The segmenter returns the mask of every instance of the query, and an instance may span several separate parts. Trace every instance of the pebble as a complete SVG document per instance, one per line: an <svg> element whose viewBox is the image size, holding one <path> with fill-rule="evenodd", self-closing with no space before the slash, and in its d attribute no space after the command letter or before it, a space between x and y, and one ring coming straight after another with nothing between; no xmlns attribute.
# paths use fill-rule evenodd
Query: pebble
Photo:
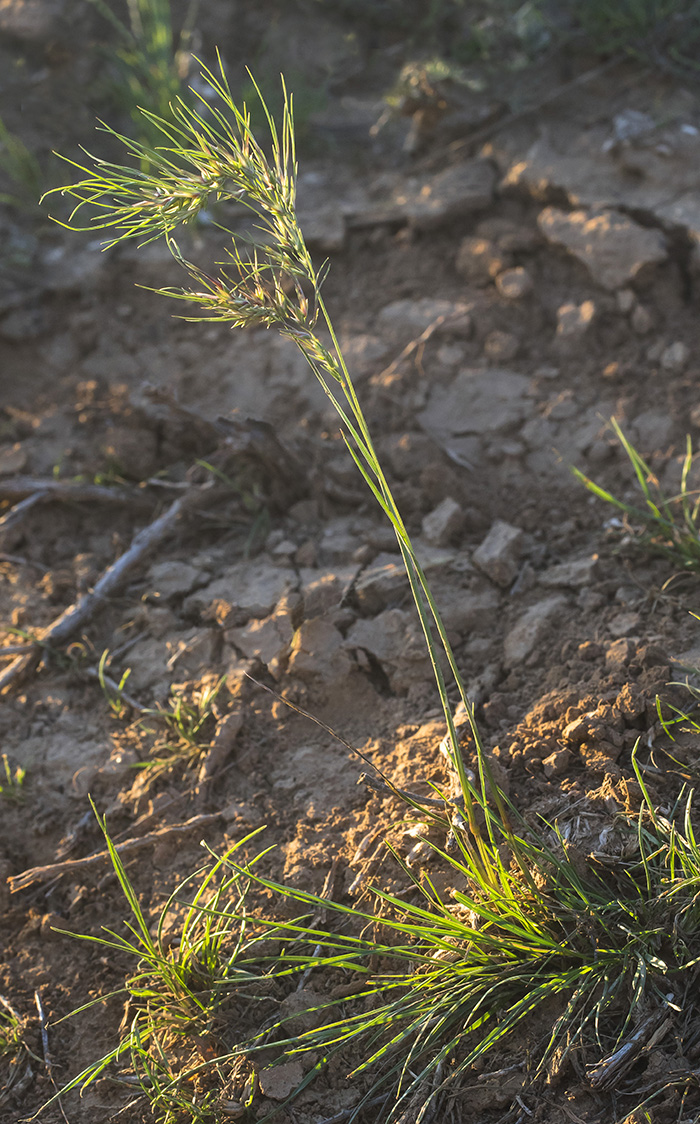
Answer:
<svg viewBox="0 0 700 1124"><path fill-rule="evenodd" d="M644 267L665 261L668 255L666 240L659 230L644 228L622 213L613 209L595 209L566 212L551 206L543 209L538 218L538 226L548 241L565 248L587 267L594 281L606 289L615 290L629 284Z"/></svg>
<svg viewBox="0 0 700 1124"><path fill-rule="evenodd" d="M27 464L28 459L26 450L21 443L0 446L0 477L12 476L23 471Z"/></svg>
<svg viewBox="0 0 700 1124"><path fill-rule="evenodd" d="M572 758L571 750L563 748L556 751L542 761L544 775L548 779L561 776L566 772Z"/></svg>
<svg viewBox="0 0 700 1124"><path fill-rule="evenodd" d="M493 524L488 534L473 555L473 563L500 587L507 587L515 578L518 571L523 535L523 530L498 519Z"/></svg>
<svg viewBox="0 0 700 1124"><path fill-rule="evenodd" d="M470 337L472 330L472 322L470 314L470 307L467 303L433 298L423 298L418 300L404 299L392 302L381 309L377 317L379 325L383 328L416 337L437 321L443 321L435 331L439 333L449 333L466 338Z"/></svg>
<svg viewBox="0 0 700 1124"><path fill-rule="evenodd" d="M292 1061L264 1068L259 1071L258 1078L261 1092L272 1100L283 1101L300 1085L304 1077L304 1070L299 1060Z"/></svg>
<svg viewBox="0 0 700 1124"><path fill-rule="evenodd" d="M539 575L539 583L546 587L557 587L580 588L590 585L595 575L598 565L598 556L594 554L580 559L575 559L552 566Z"/></svg>
<svg viewBox="0 0 700 1124"><path fill-rule="evenodd" d="M639 613L633 612L625 612L617 615L608 622L608 630L613 637L618 638L627 637L634 634L638 631L641 619Z"/></svg>
<svg viewBox="0 0 700 1124"><path fill-rule="evenodd" d="M635 308L637 301L636 295L632 289L620 289L616 295L616 302L618 311L623 315L627 315L632 312Z"/></svg>
<svg viewBox="0 0 700 1124"><path fill-rule="evenodd" d="M641 305L637 305L632 313L630 324L637 335L646 335L653 329L653 319L648 309Z"/></svg>
<svg viewBox="0 0 700 1124"><path fill-rule="evenodd" d="M493 368L489 370L466 368L459 373L448 387L436 385L431 388L426 408L418 417L418 421L428 433L434 434L441 444L448 435L455 435L455 440L463 440L466 435L473 434L497 433L525 421L533 412L534 408L528 396L530 381L526 376L505 369Z"/></svg>
<svg viewBox="0 0 700 1124"><path fill-rule="evenodd" d="M529 608L520 618L507 635L504 642L504 664L506 668L512 668L524 662L543 638L551 622L567 604L566 598L560 594L539 602Z"/></svg>
<svg viewBox="0 0 700 1124"><path fill-rule="evenodd" d="M189 564L181 561L170 560L157 563L151 566L148 577L151 588L144 593L143 597L148 600L169 601L189 593L197 584L207 580L209 575Z"/></svg>
<svg viewBox="0 0 700 1124"><path fill-rule="evenodd" d="M516 336L511 333L500 330L495 330L486 337L484 344L484 354L490 359L496 361L508 361L516 357L520 347L520 342Z"/></svg>
<svg viewBox="0 0 700 1124"><path fill-rule="evenodd" d="M429 543L438 546L447 546L461 530L464 524L464 514L459 504L450 497L446 497L435 509L422 519L422 533Z"/></svg>
<svg viewBox="0 0 700 1124"><path fill-rule="evenodd" d="M327 618L319 617L304 621L294 635L288 667L289 674L305 681L318 681L330 683L347 678L352 669L352 661L344 647L344 637Z"/></svg>
<svg viewBox="0 0 700 1124"><path fill-rule="evenodd" d="M369 614L375 614L386 608L390 603L402 600L407 591L408 581L402 557L398 554L380 553L369 567L362 572L355 585L356 597L363 611Z"/></svg>
<svg viewBox="0 0 700 1124"><path fill-rule="evenodd" d="M596 310L594 302L590 300L586 300L579 305L572 303L565 303L557 309L557 322L556 337L557 341L566 340L573 338L578 339L589 330L593 322Z"/></svg>
<svg viewBox="0 0 700 1124"><path fill-rule="evenodd" d="M455 261L456 271L466 280L478 286L486 286L500 274L508 268L512 259L501 251L495 243L485 238L467 237L460 244Z"/></svg>
<svg viewBox="0 0 700 1124"><path fill-rule="evenodd" d="M519 300L530 294L533 289L533 281L527 270L523 267L515 267L504 271L496 277L496 287L501 296L509 300Z"/></svg>
<svg viewBox="0 0 700 1124"><path fill-rule="evenodd" d="M688 362L690 355L690 350L684 342L678 341L672 344L663 351L660 358L661 365L664 370L674 373L679 373L684 370Z"/></svg>

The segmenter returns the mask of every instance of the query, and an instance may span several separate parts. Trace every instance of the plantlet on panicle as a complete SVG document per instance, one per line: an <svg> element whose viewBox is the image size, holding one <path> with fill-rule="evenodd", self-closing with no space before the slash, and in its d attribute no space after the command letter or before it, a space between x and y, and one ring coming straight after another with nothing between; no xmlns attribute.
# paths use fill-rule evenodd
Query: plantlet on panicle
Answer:
<svg viewBox="0 0 700 1124"><path fill-rule="evenodd" d="M68 227L107 231L108 247L133 237L145 244L161 237L191 280L190 286L157 290L194 310L189 319L274 328L297 345L337 413L348 452L396 534L433 668L448 734L449 755L462 789L458 798L436 795L437 807L428 817L449 834L450 848L432 847L451 870L455 888L448 897L404 867L415 896L408 900L376 890L384 918L267 880L234 852L214 862L235 880L236 906L213 905L202 897L191 903L192 916L226 926L248 920L244 887L254 884L302 907L302 916L290 923L257 915L254 923L281 945L266 978L298 984L309 972L341 969L363 985L350 1003L319 1005L320 1025L292 1038L283 1019L264 1019L265 1029L193 1067L174 1060L169 1033L152 1030L161 995L182 989L181 976L172 979L172 957L154 942L114 848L112 858L136 921L135 942L116 939L115 948L144 959L144 973L130 989L139 1011L131 1030L108 1057L72 1081L72 1087L93 1079L109 1061L131 1052L134 1068L150 1080L147 1093L169 1121L176 1115L171 1095L190 1096L189 1117L202 1120L207 1089L197 1098L185 1076L195 1072L225 1081L228 1069L274 1044L288 1057L318 1052L318 1069L336 1052L352 1045L364 1059L352 1072L382 1101L374 1119L397 1121L409 1107L412 1120L423 1121L436 1100L467 1077L468 1069L546 1004L550 1030L533 1045L532 1079L554 1054L590 1064L589 1079L596 1089L615 1083L626 1059L646 1042L638 1027L649 1012L661 1021L685 1003L682 981L690 980L700 949L700 922L695 903L700 856L692 831L690 796L666 819L656 814L637 769L643 799L639 815L618 817L625 844L618 860L576 862L557 827L528 828L494 782L470 703L438 609L377 454L321 292L326 266L315 268L295 213L296 163L291 99L285 97L280 134L265 104L270 156L254 136L247 108L235 105L225 75L203 70L212 94L196 109L177 99L168 120L144 113L162 141L154 148L107 130L122 143L138 167L96 161L92 169L75 163L83 179L61 190L76 202ZM214 274L187 259L174 235L212 202L232 199L252 211L258 234L252 246L230 232L227 262ZM472 728L477 781L466 770L439 657L444 656ZM197 743L198 718L173 711L168 719L189 747ZM213 1016L188 1000L187 1032ZM232 976L217 990L209 978L206 993L232 994ZM316 916L328 909L338 927L322 929ZM77 226L84 207L88 226ZM363 1098L348 1119L362 1112Z"/></svg>
<svg viewBox="0 0 700 1124"><path fill-rule="evenodd" d="M653 471L626 437L617 420L613 418L610 423L632 465L646 506L640 507L621 500L586 476L578 469L572 466L572 472L592 494L611 504L624 514L631 535L640 546L664 555L685 570L700 571L700 489L690 489L689 482L694 460L690 435L686 441L686 451L681 469L679 493L670 497L665 495Z"/></svg>

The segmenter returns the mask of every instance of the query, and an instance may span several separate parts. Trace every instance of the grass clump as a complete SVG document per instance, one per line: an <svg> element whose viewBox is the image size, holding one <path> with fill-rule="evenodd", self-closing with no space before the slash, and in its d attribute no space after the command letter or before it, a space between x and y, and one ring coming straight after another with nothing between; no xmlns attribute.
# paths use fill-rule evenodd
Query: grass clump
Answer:
<svg viewBox="0 0 700 1124"><path fill-rule="evenodd" d="M399 897L374 889L379 915L279 884L257 872L264 852L248 863L239 857L250 836L176 888L156 920L154 936L118 854L107 836L113 863L132 915L125 937L112 932L87 938L126 956L133 965L125 985L130 1010L115 1048L74 1078L68 1088L84 1088L115 1062L135 1073L158 1119L167 1124L183 1119L218 1122L223 1106L256 1107L258 1072L275 1063L303 1059L309 1072L297 1092L338 1054L359 1090L352 1121L371 1103L376 1121L423 1120L444 1096L455 1096L490 1052L507 1049L518 1031L517 1055L530 1054L521 1071L523 1092L571 1066L596 1091L637 1092L637 1079L624 1082L652 1039L671 1032L690 1039L698 1011L691 990L700 951L700 912L697 901L700 854L692 823L692 793L685 791L666 817L655 811L638 768L642 800L638 815L618 815L618 855L580 861L555 826L506 833L495 815L488 820L489 855L496 881L484 879L481 858L465 825L454 830L454 850L432 847L448 866L456 888L442 896L428 877L403 869L413 893ZM336 991L351 998L326 999L313 1008L310 1029L291 1032L283 998L305 986L310 975L316 992ZM251 909L248 895L255 886L273 894L273 909ZM292 921L279 920L278 902L301 911ZM650 1101L667 1083L667 1074L645 1089ZM677 1073L677 1085L693 1086L692 1070ZM330 912L332 925L318 923ZM450 826L435 813L436 825Z"/></svg>
<svg viewBox="0 0 700 1124"><path fill-rule="evenodd" d="M409 899L375 891L383 917L280 885L258 873L259 864L239 861L241 843L204 873L192 900L183 885L167 905L187 908L177 943L165 947L163 914L154 936L113 845L111 855L133 918L126 936L95 937L138 963L126 986L136 1012L113 1051L71 1082L83 1086L110 1064L128 1058L162 1121L216 1119L227 1084L245 1072L245 1092L231 1100L253 1099L255 1059L316 1057L315 1070L340 1051L364 1096L356 1110L380 1097L376 1120L397 1120L406 1108L418 1124L441 1094L460 1085L473 1065L546 1008L549 1029L534 1032L529 1080L539 1076L557 1050L561 1067L568 1057L590 1065L589 1082L602 1090L621 1070L616 1051L633 1060L646 1042L640 1028L646 1018L673 1019L700 951L700 922L695 897L700 871L700 852L693 833L689 793L667 819L655 813L638 771L644 801L635 823L622 816L619 827L629 846L616 862L575 861L557 827L527 828L493 781L477 725L438 609L380 463L321 292L326 266L315 268L295 214L296 168L292 104L285 94L281 133L262 102L270 134L267 149L254 137L247 108L236 106L224 75L202 72L213 93L196 109L178 97L170 119L144 114L162 138L155 148L111 132L124 145L134 164L75 165L83 178L61 191L76 202L68 226L107 232L107 246L135 237L144 244L162 237L190 279L189 286L157 290L185 304L189 319L274 328L296 344L337 412L347 449L396 535L429 651L448 732L449 755L461 789L458 798L438 797L434 825L448 832L450 844L432 851L447 866L454 891L442 895L427 875L416 877L405 867ZM291 1035L285 1019L264 1008L257 1029L222 1030L219 1018L227 1003L280 997L265 989L299 985L314 972L335 974L360 985L351 1001L322 1003L313 1029ZM227 260L215 269L189 261L175 237L178 230L219 199L242 203L254 216L256 234L251 245L228 231ZM475 745L477 780L472 782L463 759L441 664L442 654L466 711ZM293 922L257 912L252 924L246 898L253 885L303 910ZM172 712L169 720L188 745L197 741L199 716ZM276 943L275 954L260 958L259 933ZM330 910L336 925L323 927L321 910ZM88 226L77 225L85 208Z"/></svg>
<svg viewBox="0 0 700 1124"><path fill-rule="evenodd" d="M644 506L638 506L621 500L573 466L572 472L592 494L612 505L623 513L627 531L639 546L664 555L684 570L700 572L700 489L690 488L690 475L694 460L690 436L687 437L685 455L682 463L679 492L672 496L666 496L654 472L625 435L615 418L610 423L632 466L644 501Z"/></svg>

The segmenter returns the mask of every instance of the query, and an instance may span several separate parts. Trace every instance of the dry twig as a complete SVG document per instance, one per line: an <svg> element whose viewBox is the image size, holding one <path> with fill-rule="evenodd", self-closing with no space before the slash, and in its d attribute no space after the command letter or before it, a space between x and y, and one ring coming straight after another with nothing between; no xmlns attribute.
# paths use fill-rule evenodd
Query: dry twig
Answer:
<svg viewBox="0 0 700 1124"><path fill-rule="evenodd" d="M91 591L68 608L46 629L39 633L31 652L18 656L0 676L0 692L5 691L16 682L32 672L38 665L46 648L59 648L91 620L104 605L108 598L116 593L151 551L173 533L183 515L210 500L213 489L211 485L206 485L175 500L162 515L138 533L127 551L107 569Z"/></svg>
<svg viewBox="0 0 700 1124"><path fill-rule="evenodd" d="M32 868L9 878L8 882L11 894L38 883L78 870L83 871L110 859L110 853L107 848L92 855ZM180 835L208 825L219 819L221 814L217 812L195 816L183 823L170 825L163 827L139 837L130 839L115 845L115 851L121 855L134 853L149 846L156 844L174 835Z"/></svg>

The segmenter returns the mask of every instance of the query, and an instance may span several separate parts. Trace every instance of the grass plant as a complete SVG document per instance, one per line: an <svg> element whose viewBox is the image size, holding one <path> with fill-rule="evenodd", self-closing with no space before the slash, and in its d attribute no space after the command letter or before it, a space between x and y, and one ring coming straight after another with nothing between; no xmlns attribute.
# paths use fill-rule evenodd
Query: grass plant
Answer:
<svg viewBox="0 0 700 1124"><path fill-rule="evenodd" d="M127 23L120 19L113 4L107 0L90 0L94 7L111 26L117 37L117 44L108 53L117 70L113 88L116 101L130 116L140 140L158 142L151 123L143 111L147 110L168 119L170 115L170 103L181 95L189 69L190 57L188 50L196 8L196 3L191 3L176 47L170 0L127 0Z"/></svg>
<svg viewBox="0 0 700 1124"><path fill-rule="evenodd" d="M167 120L147 110L144 115L162 139L155 148L107 130L126 147L133 166L97 160L91 168L72 162L82 177L61 191L76 202L68 227L105 231L108 247L133 237L145 244L161 237L190 278L190 286L156 290L185 304L186 318L274 328L298 346L337 412L348 451L396 534L434 670L461 794L432 816L450 834L453 849L432 847L437 860L447 864L454 891L442 896L427 874L416 876L407 868L409 900L376 890L384 917L277 884L258 873L258 864L239 861L240 843L201 878L177 943L165 948L163 914L154 936L112 844L112 859L133 917L126 936L94 937L137 962L126 986L136 1013L112 1052L73 1080L70 1087L84 1086L110 1064L128 1056L160 1121L216 1119L226 1082L270 1048L287 1058L317 1052L316 1070L340 1050L369 1098L385 1097L374 1119L398 1121L406 1108L418 1124L449 1085L458 1086L471 1068L539 1011L547 1011L548 1029L533 1031L531 1080L555 1053L592 1063L591 1081L603 1087L649 1011L674 1018L700 950L700 922L696 902L700 855L692 829L690 793L667 819L656 813L638 772L644 798L638 817L619 824L635 856L607 866L601 861L575 862L556 827L528 828L493 782L479 732L442 620L376 452L360 402L347 370L321 290L327 266L315 268L295 215L296 163L291 99L285 98L280 133L263 103L270 134L267 150L254 137L247 109L235 104L224 74L203 71L214 95L196 109L178 97ZM320 1005L320 1025L297 1036L261 1006L263 1030L208 1038L201 1056L202 1027L215 1028L220 1007L242 993L253 1003L271 986L297 986L311 972L332 972L363 984L350 1003ZM251 245L228 231L227 260L214 270L189 261L176 238L177 230L221 198L243 203L254 215L258 235ZM475 745L477 780L472 783L465 767L440 660L441 648L468 716ZM292 922L256 914L253 945L245 941L250 919L245 897L253 885L301 906L301 916ZM276 954L259 965L259 931L277 944ZM179 734L196 726L193 716L171 715ZM328 909L337 924L322 929L317 917ZM182 886L167 905L181 905L188 889ZM248 1069L245 1098L254 1096Z"/></svg>
<svg viewBox="0 0 700 1124"><path fill-rule="evenodd" d="M22 803L25 797L24 782L26 778L26 771L21 765L12 766L7 754L2 753L2 767L0 771L0 798L12 803Z"/></svg>
<svg viewBox="0 0 700 1124"><path fill-rule="evenodd" d="M32 1076L28 1052L24 1039L26 1028L26 1020L17 1012L8 999L0 994L0 1109L12 1100L14 1096Z"/></svg>
<svg viewBox="0 0 700 1124"><path fill-rule="evenodd" d="M39 163L36 158L17 135L11 132L0 117L0 171L9 181L15 191L0 194L0 204L31 211L37 207L45 183Z"/></svg>
<svg viewBox="0 0 700 1124"><path fill-rule="evenodd" d="M215 683L204 685L196 698L187 699L181 691L171 692L167 705L142 710L138 725L147 733L155 736L149 759L140 767L159 772L170 769L177 764L192 766L210 744L211 729L214 719L214 703L225 681L224 676Z"/></svg>
<svg viewBox="0 0 700 1124"><path fill-rule="evenodd" d="M152 927L143 911L135 889L106 830L104 821L100 821L115 870L131 914L123 934L107 930L98 936L81 936L127 961L128 969L124 987L87 1004L72 1015L118 996L127 998L128 1004L118 1041L110 1052L82 1071L61 1091L61 1095L75 1088L85 1089L109 1067L126 1064L137 1077L157 1121L172 1124L183 1119L210 1124L220 1121L222 1111L231 1101L244 1109L253 1092L252 1068L242 1059L222 1074L219 1056L228 1023L247 1008L267 1001L269 993L265 960L260 954L259 935L248 934L252 926L245 903L254 861L241 867L227 869L222 858L189 876L166 901ZM227 856L230 864L252 836L241 839ZM177 934L168 931L177 909Z"/></svg>
<svg viewBox="0 0 700 1124"><path fill-rule="evenodd" d="M572 1065L599 1092L618 1086L663 1022L683 1039L700 1013L691 996L700 947L700 913L697 902L700 854L692 823L692 792L684 791L666 817L655 811L640 770L636 769L643 800L638 814L618 816L620 858L579 860L556 827L545 825L518 835L519 862L506 845L500 848L499 887L483 878L477 849L466 833L458 833L456 851L432 850L448 866L456 888L445 898L427 876L402 867L414 893L399 897L374 889L383 916L279 884L257 872L264 851L247 863L239 856L254 833L178 886L158 915L154 935L126 871L103 825L114 867L132 915L124 936L110 931L86 938L125 956L132 966L119 993L128 995L129 1013L114 1049L78 1074L64 1090L86 1087L114 1063L131 1068L159 1121L220 1122L223 1106L237 1112L255 1103L257 1069L276 1062L315 1057L308 1080L340 1053L360 1091L351 1121L372 1103L375 1121L424 1120L443 1093L456 1095L491 1051L514 1049L521 1055L523 1090ZM313 974L312 988L321 992L340 979L351 998L319 1002L311 1029L291 1033L279 1004ZM273 908L252 910L248 896L255 885L273 895ZM279 899L301 911L292 921L280 920ZM649 1093L651 1099L665 1087L665 1075ZM692 1087L692 1070L677 1080ZM334 924L318 925L329 911ZM176 910L176 940L170 923Z"/></svg>
<svg viewBox="0 0 700 1124"><path fill-rule="evenodd" d="M571 468L574 474L592 494L612 505L624 514L627 529L635 542L647 549L664 555L684 570L700 572L700 489L690 488L690 476L694 460L691 438L687 437L685 454L681 470L679 492L672 496L666 496L654 472L625 435L615 418L610 423L632 466L644 501L644 506L638 506L619 499L576 468Z"/></svg>

